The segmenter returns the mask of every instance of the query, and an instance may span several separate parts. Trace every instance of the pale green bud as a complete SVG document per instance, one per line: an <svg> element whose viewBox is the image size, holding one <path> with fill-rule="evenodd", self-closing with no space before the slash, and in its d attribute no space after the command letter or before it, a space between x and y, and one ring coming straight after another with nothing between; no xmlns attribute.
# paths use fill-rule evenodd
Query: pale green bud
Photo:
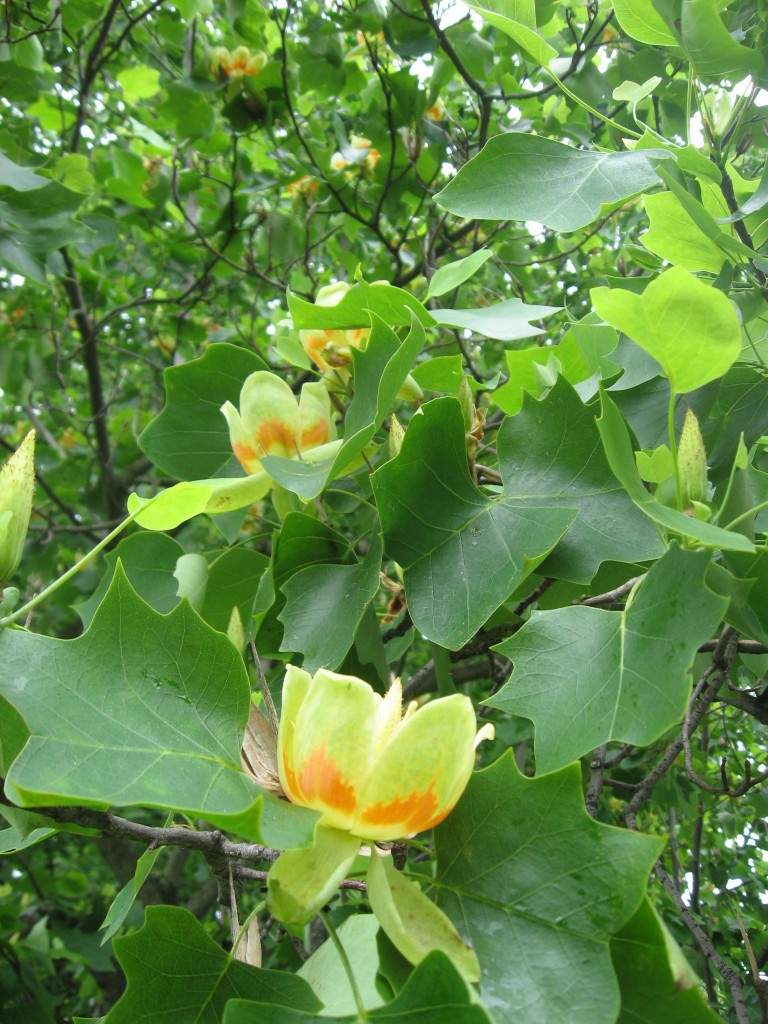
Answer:
<svg viewBox="0 0 768 1024"><path fill-rule="evenodd" d="M31 430L18 449L7 461L0 470L0 594L5 582L14 574L21 560L32 508L32 501L34 486L34 455L35 431Z"/></svg>
<svg viewBox="0 0 768 1024"><path fill-rule="evenodd" d="M707 458L703 440L698 421L692 410L688 408L685 418L678 447L678 460L683 506L688 507L694 502L701 502L705 500L707 492Z"/></svg>

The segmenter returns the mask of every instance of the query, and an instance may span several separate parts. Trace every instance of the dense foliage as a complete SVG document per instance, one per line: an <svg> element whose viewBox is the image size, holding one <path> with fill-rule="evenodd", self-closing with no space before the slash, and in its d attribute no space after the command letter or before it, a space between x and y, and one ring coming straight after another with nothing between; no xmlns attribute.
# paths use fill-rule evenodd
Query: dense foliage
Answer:
<svg viewBox="0 0 768 1024"><path fill-rule="evenodd" d="M423 0L29 0L5 4L0 19L0 446L8 456L36 429L34 508L20 565L25 509L22 457L0 479L0 771L4 779L0 848L0 1016L4 1024L103 1019L106 1023L346 1020L558 1024L768 1022L766 893L768 666L768 229L766 11L760 0L631 0L573 5L552 0L479 0L471 5ZM277 882L326 858L315 811L282 801L271 747L286 665L358 676L380 693L401 676L405 697L426 704L461 691L495 732L455 810L435 828L402 840L382 864L346 844L342 870L319 901L280 902ZM416 744L399 769L428 784L425 746ZM335 703L320 718L346 721Z"/></svg>

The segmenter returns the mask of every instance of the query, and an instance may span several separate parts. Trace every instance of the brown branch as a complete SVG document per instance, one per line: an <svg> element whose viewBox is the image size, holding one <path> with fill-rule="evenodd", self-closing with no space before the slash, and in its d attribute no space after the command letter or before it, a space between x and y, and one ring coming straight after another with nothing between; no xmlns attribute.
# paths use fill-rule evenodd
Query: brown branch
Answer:
<svg viewBox="0 0 768 1024"><path fill-rule="evenodd" d="M659 860L655 868L655 873L672 899L682 919L690 930L707 961L711 963L724 979L732 994L738 1024L749 1024L749 1017L745 1003L743 989L744 981L740 974L728 965L716 950L709 936L685 903L673 880Z"/></svg>
<svg viewBox="0 0 768 1024"><path fill-rule="evenodd" d="M114 476L112 454L108 430L107 411L94 324L89 315L77 271L65 247L60 250L67 272L61 280L69 301L70 309L81 338L83 360L87 374L91 415L96 441L96 452L99 465L106 514L108 519L116 518L124 513L122 494Z"/></svg>

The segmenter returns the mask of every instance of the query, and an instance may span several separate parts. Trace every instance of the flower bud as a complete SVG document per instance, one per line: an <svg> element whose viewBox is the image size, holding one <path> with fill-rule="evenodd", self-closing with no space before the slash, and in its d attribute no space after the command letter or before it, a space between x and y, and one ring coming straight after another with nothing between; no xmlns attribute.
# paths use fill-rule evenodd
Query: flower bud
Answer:
<svg viewBox="0 0 768 1024"><path fill-rule="evenodd" d="M15 453L10 457L0 471L0 596L4 584L15 572L21 560L31 514L34 485L34 457L35 431L31 430Z"/></svg>
<svg viewBox="0 0 768 1024"><path fill-rule="evenodd" d="M698 421L690 407L686 414L678 446L678 461L683 507L688 507L694 502L701 502L705 500L707 492L707 463L706 452Z"/></svg>

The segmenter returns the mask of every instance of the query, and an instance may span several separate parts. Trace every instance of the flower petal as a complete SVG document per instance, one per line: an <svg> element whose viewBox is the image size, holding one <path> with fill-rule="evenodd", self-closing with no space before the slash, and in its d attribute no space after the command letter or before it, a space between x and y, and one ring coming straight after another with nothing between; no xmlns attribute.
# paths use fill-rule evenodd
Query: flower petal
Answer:
<svg viewBox="0 0 768 1024"><path fill-rule="evenodd" d="M297 783L294 752L294 741L297 721L301 707L312 682L311 675L298 667L289 665L284 680L282 694L282 704L278 735L278 769L281 785L291 801L297 803L304 803Z"/></svg>
<svg viewBox="0 0 768 1024"><path fill-rule="evenodd" d="M297 442L299 431L299 407L289 385L275 374L268 371L256 371L246 379L240 394L240 415L244 430L250 445L258 456L266 454L295 458L297 454Z"/></svg>
<svg viewBox="0 0 768 1024"><path fill-rule="evenodd" d="M335 432L332 419L329 393L322 382L305 383L302 388L298 407L299 413L299 432L298 437L299 447L302 452L306 450L320 446L335 438Z"/></svg>
<svg viewBox="0 0 768 1024"><path fill-rule="evenodd" d="M428 829L442 821L453 808L469 780L474 764L475 717L471 702L467 697L457 694L431 702L403 721L374 764L365 785L361 787L357 815L352 827L353 834L375 840L394 839Z"/></svg>
<svg viewBox="0 0 768 1024"><path fill-rule="evenodd" d="M290 785L287 793L295 792L299 794L298 802L323 812L323 824L348 831L354 818L360 788L364 785L371 768L378 698L369 685L356 678L321 670L316 673L302 702L296 719L292 745L293 763L286 745L281 749L289 761L281 767ZM290 770L294 772L295 780L289 779Z"/></svg>

